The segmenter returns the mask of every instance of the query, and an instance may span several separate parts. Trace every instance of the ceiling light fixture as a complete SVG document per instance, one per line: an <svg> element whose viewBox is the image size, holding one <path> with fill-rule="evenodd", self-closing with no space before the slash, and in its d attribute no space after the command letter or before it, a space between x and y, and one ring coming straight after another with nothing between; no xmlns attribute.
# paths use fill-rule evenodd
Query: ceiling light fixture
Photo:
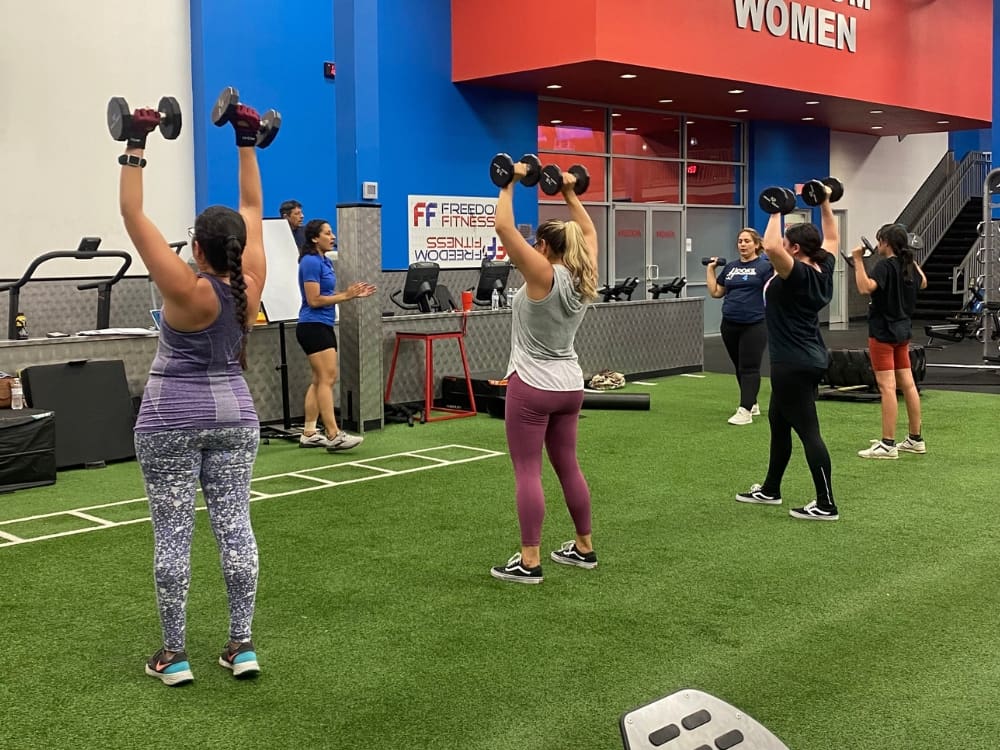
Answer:
<svg viewBox="0 0 1000 750"><path fill-rule="evenodd" d="M610 115L613 117L620 117L621 115L621 113L614 112Z"/></svg>
<svg viewBox="0 0 1000 750"><path fill-rule="evenodd" d="M750 110L743 108L739 109L736 109L735 112L738 113L746 113Z"/></svg>
<svg viewBox="0 0 1000 750"><path fill-rule="evenodd" d="M935 124L948 124L951 122L948 120L940 120Z"/></svg>
<svg viewBox="0 0 1000 750"><path fill-rule="evenodd" d="M743 94L745 90L739 89L733 89L726 92L729 94L734 95Z"/></svg>
<svg viewBox="0 0 1000 750"><path fill-rule="evenodd" d="M637 77L637 75L632 73L625 73L620 75L620 78L625 79L633 79Z"/></svg>
<svg viewBox="0 0 1000 750"><path fill-rule="evenodd" d="M628 131L634 131L638 130L638 128L633 126L628 126L630 127L625 127L625 130Z"/></svg>
<svg viewBox="0 0 1000 750"><path fill-rule="evenodd" d="M671 103L675 100L671 99L661 99L660 98L659 103L665 103L663 104Z"/></svg>
<svg viewBox="0 0 1000 750"><path fill-rule="evenodd" d="M877 125L873 126L871 126L871 129L876 130L884 129L883 128L883 126Z"/></svg>
<svg viewBox="0 0 1000 750"><path fill-rule="evenodd" d="M806 101L805 104L808 105L817 105L821 102L817 101Z"/></svg>
<svg viewBox="0 0 1000 750"><path fill-rule="evenodd" d="M550 120L550 124L556 125L564 123L563 122L563 120L559 119L552 119L554 120Z"/></svg>
<svg viewBox="0 0 1000 750"><path fill-rule="evenodd" d="M883 112L883 110L877 109L872 109L874 110L870 110L870 114L882 114Z"/></svg>
<svg viewBox="0 0 1000 750"><path fill-rule="evenodd" d="M812 121L816 118L809 116L805 116L807 117L801 117L802 121Z"/></svg>
<svg viewBox="0 0 1000 750"><path fill-rule="evenodd" d="M695 124L695 121L691 120L687 120L686 123L687 125L691 125Z"/></svg>
<svg viewBox="0 0 1000 750"><path fill-rule="evenodd" d="M550 84L545 87L548 89L560 89L563 87L559 84Z"/></svg>

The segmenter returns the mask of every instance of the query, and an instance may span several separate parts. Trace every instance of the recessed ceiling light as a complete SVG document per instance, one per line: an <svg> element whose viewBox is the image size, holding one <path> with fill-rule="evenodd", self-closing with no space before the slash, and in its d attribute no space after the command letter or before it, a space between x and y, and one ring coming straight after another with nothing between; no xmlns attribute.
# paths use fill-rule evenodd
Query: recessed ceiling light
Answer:
<svg viewBox="0 0 1000 750"><path fill-rule="evenodd" d="M621 113L614 112L610 115L613 117L620 117L621 115Z"/></svg>
<svg viewBox="0 0 1000 750"><path fill-rule="evenodd" d="M812 121L816 118L808 116L806 117L805 117L800 118L804 121Z"/></svg>
<svg viewBox="0 0 1000 750"><path fill-rule="evenodd" d="M871 129L876 130L883 129L883 126L877 125L873 126L871 126Z"/></svg>
<svg viewBox="0 0 1000 750"><path fill-rule="evenodd" d="M687 120L686 123L687 125L691 125L695 124L695 121L691 120Z"/></svg>
<svg viewBox="0 0 1000 750"><path fill-rule="evenodd" d="M554 119L550 121L550 124L555 124L553 125L562 124L564 120L559 119Z"/></svg>
<svg viewBox="0 0 1000 750"><path fill-rule="evenodd" d="M805 104L808 105L817 105L821 102L817 101L806 101Z"/></svg>
<svg viewBox="0 0 1000 750"><path fill-rule="evenodd" d="M735 112L738 113L746 113L750 110L743 108L741 109L736 109Z"/></svg>
<svg viewBox="0 0 1000 750"><path fill-rule="evenodd" d="M872 109L874 110L870 110L870 114L882 114L883 112L883 110L877 109Z"/></svg>
<svg viewBox="0 0 1000 750"><path fill-rule="evenodd" d="M545 87L548 89L560 89L563 87L559 84L550 84Z"/></svg>
<svg viewBox="0 0 1000 750"><path fill-rule="evenodd" d="M661 99L660 98L659 103L672 103L673 101L673 99Z"/></svg>
<svg viewBox="0 0 1000 750"><path fill-rule="evenodd" d="M638 128L633 126L632 126L624 128L627 131L634 131L638 130Z"/></svg>
<svg viewBox="0 0 1000 750"><path fill-rule="evenodd" d="M951 122L948 120L940 120L935 124L948 124Z"/></svg>
<svg viewBox="0 0 1000 750"><path fill-rule="evenodd" d="M625 79L633 79L637 77L637 75L632 73L625 73L620 75L620 78Z"/></svg>
<svg viewBox="0 0 1000 750"><path fill-rule="evenodd" d="M740 89L733 89L726 92L732 95L736 95L744 93L744 90Z"/></svg>

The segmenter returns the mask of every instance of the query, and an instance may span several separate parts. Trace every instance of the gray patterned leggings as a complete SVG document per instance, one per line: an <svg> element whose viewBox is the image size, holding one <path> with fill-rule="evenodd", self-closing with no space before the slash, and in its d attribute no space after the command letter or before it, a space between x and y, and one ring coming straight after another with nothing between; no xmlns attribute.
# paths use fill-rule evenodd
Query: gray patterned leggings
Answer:
<svg viewBox="0 0 1000 750"><path fill-rule="evenodd" d="M254 427L177 430L135 434L136 455L143 472L154 534L154 575L164 648L172 652L185 649L186 606L191 574L191 547L194 528L196 488L200 480L212 529L219 549L222 569L226 584L230 615L229 635L232 640L250 639L258 575L258 551L249 516L249 488L259 441L259 429Z"/></svg>

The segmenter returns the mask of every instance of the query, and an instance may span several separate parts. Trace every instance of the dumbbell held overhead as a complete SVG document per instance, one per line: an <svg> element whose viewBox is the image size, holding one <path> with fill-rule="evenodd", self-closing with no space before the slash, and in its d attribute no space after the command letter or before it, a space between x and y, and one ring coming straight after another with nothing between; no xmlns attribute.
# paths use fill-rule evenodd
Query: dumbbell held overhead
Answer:
<svg viewBox="0 0 1000 750"><path fill-rule="evenodd" d="M238 90L233 87L226 87L220 94L213 108L211 117L214 124L219 127L223 127L237 116L238 108L241 104ZM275 109L269 109L260 116L260 124L257 134L255 145L260 148L265 148L271 144L277 135L281 125L281 115Z"/></svg>
<svg viewBox="0 0 1000 750"><path fill-rule="evenodd" d="M541 162L535 154L525 154L516 162L506 153L499 153L493 157L490 166L490 175L492 183L502 189L514 181L516 163L522 164L526 165L526 174L520 178L521 184L527 187L533 187L538 184L541 174Z"/></svg>
<svg viewBox="0 0 1000 750"><path fill-rule="evenodd" d="M827 200L832 203L837 201L844 195L844 189L843 184L836 178L832 177L828 177L822 180L810 180L803 185L801 193L804 202L810 206L816 206L820 205Z"/></svg>
<svg viewBox="0 0 1000 750"><path fill-rule="evenodd" d="M768 214L788 214L795 210L796 206L796 196L791 190L781 187L767 187L760 194L758 203L761 209Z"/></svg>
<svg viewBox="0 0 1000 750"><path fill-rule="evenodd" d="M558 165L550 164L541 170L540 186L543 193L552 196L556 195L562 191L564 184L564 173ZM589 186L590 179L588 170L579 163L570 167L566 172L574 177L573 192L578 195L584 194Z"/></svg>
<svg viewBox="0 0 1000 750"><path fill-rule="evenodd" d="M108 101L107 114L107 120L109 131L116 142L129 140L130 130L133 113L124 97L113 97ZM182 120L181 110L177 98L165 96L160 99L156 110L159 117L159 129L164 138L168 140L176 139L181 132Z"/></svg>

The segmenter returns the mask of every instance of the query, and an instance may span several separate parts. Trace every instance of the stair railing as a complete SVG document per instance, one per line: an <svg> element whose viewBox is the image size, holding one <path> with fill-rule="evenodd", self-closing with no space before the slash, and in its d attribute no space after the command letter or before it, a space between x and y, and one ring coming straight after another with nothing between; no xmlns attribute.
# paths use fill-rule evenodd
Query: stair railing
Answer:
<svg viewBox="0 0 1000 750"><path fill-rule="evenodd" d="M959 164L957 169L946 179L935 197L914 223L908 229L922 237L925 246L915 254L915 260L922 265L940 242L951 225L969 200L982 197L985 178L990 169L991 156L983 152L972 151L967 154Z"/></svg>

